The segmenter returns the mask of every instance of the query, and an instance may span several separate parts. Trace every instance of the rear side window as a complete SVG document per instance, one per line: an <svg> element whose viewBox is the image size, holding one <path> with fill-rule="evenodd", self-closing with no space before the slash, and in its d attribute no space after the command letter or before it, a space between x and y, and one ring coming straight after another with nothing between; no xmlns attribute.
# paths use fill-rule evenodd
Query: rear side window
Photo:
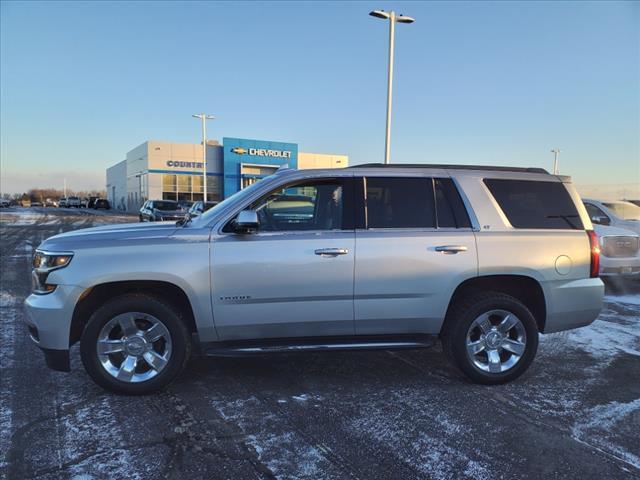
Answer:
<svg viewBox="0 0 640 480"><path fill-rule="evenodd" d="M432 178L414 178L366 177L366 215L368 228L434 228L436 224Z"/></svg>
<svg viewBox="0 0 640 480"><path fill-rule="evenodd" d="M484 182L513 227L518 228L541 229L584 229L575 205L563 184L557 182L499 179L484 179Z"/></svg>
<svg viewBox="0 0 640 480"><path fill-rule="evenodd" d="M436 178L434 181L435 194L437 210L437 223L439 228L470 228L471 224L468 214L459 193L452 180L448 178Z"/></svg>

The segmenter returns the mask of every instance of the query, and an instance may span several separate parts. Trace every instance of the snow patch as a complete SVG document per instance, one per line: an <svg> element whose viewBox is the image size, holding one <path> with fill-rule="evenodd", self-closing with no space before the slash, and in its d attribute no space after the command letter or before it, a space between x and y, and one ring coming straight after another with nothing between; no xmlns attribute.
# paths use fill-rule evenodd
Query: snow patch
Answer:
<svg viewBox="0 0 640 480"><path fill-rule="evenodd" d="M11 407L11 401L13 397L13 377L6 372L12 371L15 361L15 336L16 330L15 325L17 321L17 314L15 308L8 311L3 311L0 317L0 364L4 372L1 376L0 387L0 452L9 452L10 443L13 432L13 411ZM0 470L6 468L7 464L5 454L0 457ZM0 299L4 299L4 296L0 296Z"/></svg>
<svg viewBox="0 0 640 480"><path fill-rule="evenodd" d="M10 307L14 306L17 302L17 298L15 296L8 292L4 291L0 291L0 307ZM5 327L6 329L6 324Z"/></svg>
<svg viewBox="0 0 640 480"><path fill-rule="evenodd" d="M640 305L640 295L608 295L604 297L605 301L612 303L620 303L634 305Z"/></svg>
<svg viewBox="0 0 640 480"><path fill-rule="evenodd" d="M255 396L233 401L221 401L213 400L212 405L226 421L232 422L243 432L246 444L250 446L263 464L278 478L315 479L330 477L338 477L340 472L335 471L331 463L325 456L327 448L323 446L310 443L308 438L302 436L294 430L283 430L282 418L263 410L271 408ZM311 398L306 395L299 395L298 398ZM281 398L277 403L286 403Z"/></svg>
<svg viewBox="0 0 640 480"><path fill-rule="evenodd" d="M619 438L618 431L626 426L633 425L634 418L640 414L640 398L628 403L620 403L616 401L603 405L596 406L585 413L584 420L576 422L572 428L572 438L584 443L600 448L620 458L636 468L640 469L640 457L616 443L614 439ZM630 434L637 435L637 431Z"/></svg>

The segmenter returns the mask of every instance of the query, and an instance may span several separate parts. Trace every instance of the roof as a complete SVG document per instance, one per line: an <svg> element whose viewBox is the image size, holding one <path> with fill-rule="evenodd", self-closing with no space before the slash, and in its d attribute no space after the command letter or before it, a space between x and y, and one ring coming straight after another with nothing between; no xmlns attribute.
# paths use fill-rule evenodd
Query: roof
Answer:
<svg viewBox="0 0 640 480"><path fill-rule="evenodd" d="M391 169L402 168L438 169L465 170L497 171L506 172L533 173L549 174L549 172L543 168L529 167L517 167L495 166L473 165L436 164L393 164L371 163L355 165L346 168L350 169L367 168L387 168Z"/></svg>

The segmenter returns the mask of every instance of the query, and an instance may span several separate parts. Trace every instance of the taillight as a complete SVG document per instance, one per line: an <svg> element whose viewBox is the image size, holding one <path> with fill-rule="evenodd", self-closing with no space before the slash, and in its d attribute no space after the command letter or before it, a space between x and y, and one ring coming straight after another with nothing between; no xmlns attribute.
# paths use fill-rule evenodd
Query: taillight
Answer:
<svg viewBox="0 0 640 480"><path fill-rule="evenodd" d="M596 278L599 276L600 260L600 249L599 240L596 232L591 230L587 230L588 235L590 244L590 256L591 260L590 267L590 278Z"/></svg>

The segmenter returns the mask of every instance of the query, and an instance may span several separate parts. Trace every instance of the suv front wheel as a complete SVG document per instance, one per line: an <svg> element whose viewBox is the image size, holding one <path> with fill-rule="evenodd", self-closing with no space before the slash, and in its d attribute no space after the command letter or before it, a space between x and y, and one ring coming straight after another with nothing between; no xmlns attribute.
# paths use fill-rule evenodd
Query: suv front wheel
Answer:
<svg viewBox="0 0 640 480"><path fill-rule="evenodd" d="M116 393L132 395L147 394L164 388L182 371L189 358L191 350L190 336L179 311L155 296L147 294L125 294L110 300L96 310L90 318L82 335L80 348L82 361L86 370L93 380L101 386Z"/></svg>
<svg viewBox="0 0 640 480"><path fill-rule="evenodd" d="M535 319L527 307L520 301L512 296L497 292L485 292L462 300L453 305L448 315L442 335L442 342L445 353L462 372L475 382L483 384L501 384L515 379L527 370L536 354L538 343L538 329Z"/></svg>

